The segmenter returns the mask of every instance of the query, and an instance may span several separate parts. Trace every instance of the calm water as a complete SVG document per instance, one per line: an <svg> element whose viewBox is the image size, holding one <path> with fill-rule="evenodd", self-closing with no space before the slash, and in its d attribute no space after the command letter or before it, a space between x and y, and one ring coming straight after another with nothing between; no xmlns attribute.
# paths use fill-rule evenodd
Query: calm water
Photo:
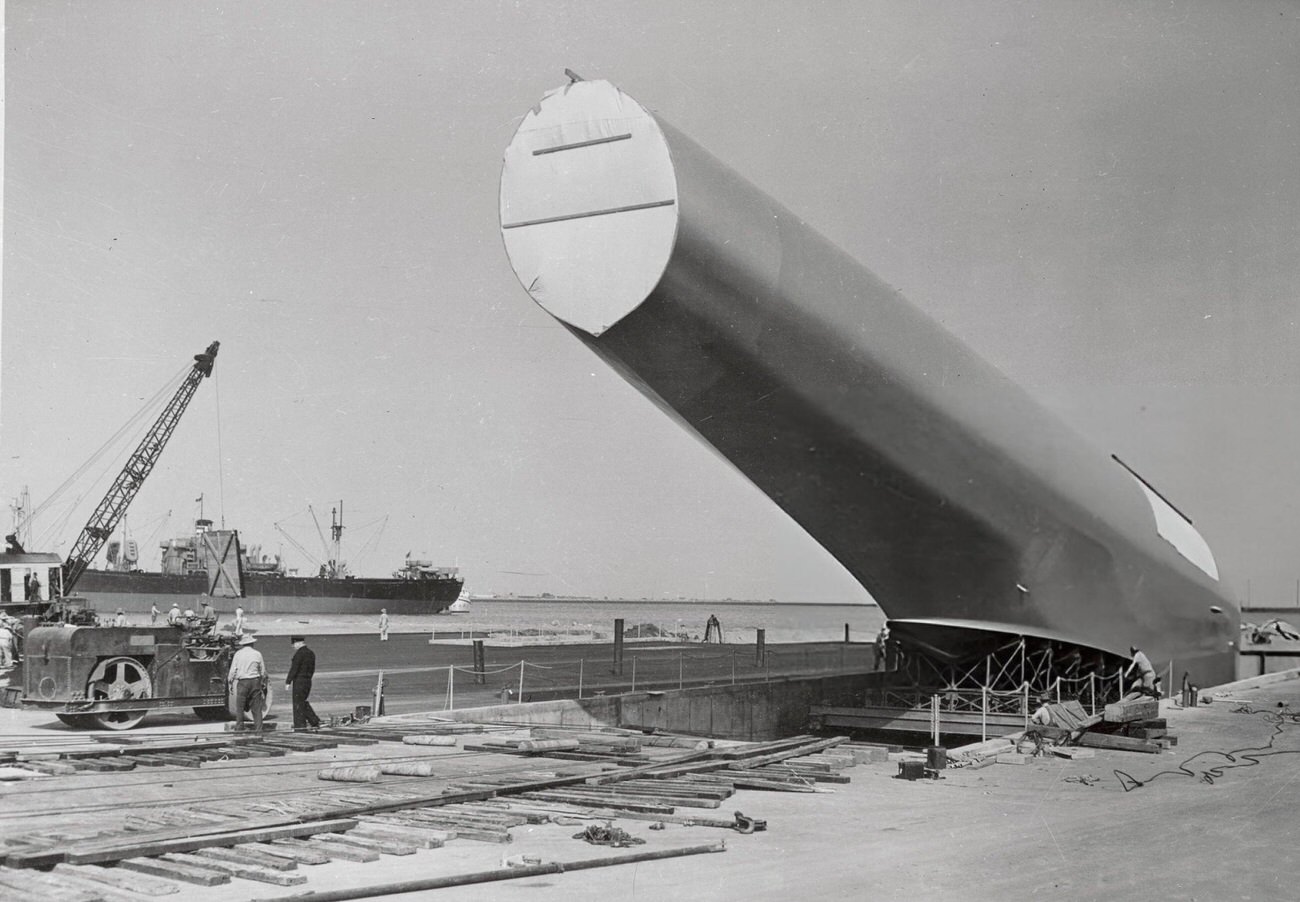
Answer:
<svg viewBox="0 0 1300 902"><path fill-rule="evenodd" d="M725 641L753 641L756 628L765 629L767 642L843 640L845 623L854 641L869 641L885 620L876 606L766 603L712 604L705 602L579 601L498 601L472 601L469 613L437 616L399 616L391 618L394 632L416 632L472 630L507 633L512 630L592 631L606 638L612 635L614 619L622 618L628 630L639 624L652 624L671 632L681 631L702 637L709 614L716 615L722 626ZM375 631L378 618L369 615L305 615L299 618L254 617L253 627L276 632L300 626L309 631Z"/></svg>

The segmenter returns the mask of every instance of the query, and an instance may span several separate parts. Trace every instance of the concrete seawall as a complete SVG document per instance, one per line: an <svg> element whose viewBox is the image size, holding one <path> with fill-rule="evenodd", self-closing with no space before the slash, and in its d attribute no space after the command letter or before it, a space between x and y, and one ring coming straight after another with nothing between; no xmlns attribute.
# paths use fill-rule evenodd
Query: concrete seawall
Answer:
<svg viewBox="0 0 1300 902"><path fill-rule="evenodd" d="M824 676L775 679L769 682L643 692L579 699L561 699L520 704L507 704L440 712L422 717L461 721L582 727L612 726L632 729L657 730L735 740L767 740L806 731L809 708L816 704L848 703L855 694L860 698L868 675L862 671Z"/></svg>

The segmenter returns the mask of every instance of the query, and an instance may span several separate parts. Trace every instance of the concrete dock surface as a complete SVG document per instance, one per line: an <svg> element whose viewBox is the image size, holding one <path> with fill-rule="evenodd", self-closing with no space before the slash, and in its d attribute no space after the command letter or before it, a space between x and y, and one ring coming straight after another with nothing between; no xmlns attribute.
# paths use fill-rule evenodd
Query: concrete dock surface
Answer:
<svg viewBox="0 0 1300 902"><path fill-rule="evenodd" d="M237 879L221 887L182 886L185 900L277 899L311 891L371 886L500 868L504 859L526 855L561 862L632 851L686 847L725 839L724 852L376 898L463 900L619 898L693 900L885 900L1049 898L1080 900L1286 900L1300 898L1300 889L1285 863L1300 837L1300 679L1230 690L1209 705L1185 709L1165 701L1161 713L1179 744L1158 755L1100 750L1090 759L1031 758L1027 764L946 769L937 780L900 781L894 762L845 769L851 783L819 786L817 794L740 790L712 814L728 816L735 810L767 821L767 831L753 834L669 823L655 832L642 819L613 822L646 843L629 850L607 850L574 838L582 824L535 824L513 827L508 846L458 839L438 848L366 863L333 862L299 868L307 883L286 889ZM202 797L266 801L280 794L321 789L318 768L380 756L444 754L449 768L483 773L582 767L572 762L385 744L348 746L263 761L213 762L195 770L151 768L120 774L82 774L0 785L0 837L121 820L131 812ZM3 710L4 726L32 735L18 720L33 714Z"/></svg>

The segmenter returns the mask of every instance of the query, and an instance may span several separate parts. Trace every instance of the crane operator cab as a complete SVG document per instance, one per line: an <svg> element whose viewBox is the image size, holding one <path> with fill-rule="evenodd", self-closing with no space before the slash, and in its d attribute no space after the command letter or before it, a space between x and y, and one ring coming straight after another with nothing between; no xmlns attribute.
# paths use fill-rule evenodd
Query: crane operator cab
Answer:
<svg viewBox="0 0 1300 902"><path fill-rule="evenodd" d="M60 595L62 559L57 554L25 552L15 541L10 541L0 556L0 609L12 614L21 613L17 610L22 608L21 614L30 613Z"/></svg>

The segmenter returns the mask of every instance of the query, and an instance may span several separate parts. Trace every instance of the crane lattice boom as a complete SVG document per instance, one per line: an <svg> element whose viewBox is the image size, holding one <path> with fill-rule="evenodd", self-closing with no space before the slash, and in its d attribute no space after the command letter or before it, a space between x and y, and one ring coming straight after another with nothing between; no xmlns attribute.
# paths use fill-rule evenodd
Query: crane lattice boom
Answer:
<svg viewBox="0 0 1300 902"><path fill-rule="evenodd" d="M203 353L195 355L193 367L157 419L135 449L115 481L86 523L63 565L63 592L67 595L116 527L127 508L154 467L201 381L211 374L220 343L214 340Z"/></svg>

